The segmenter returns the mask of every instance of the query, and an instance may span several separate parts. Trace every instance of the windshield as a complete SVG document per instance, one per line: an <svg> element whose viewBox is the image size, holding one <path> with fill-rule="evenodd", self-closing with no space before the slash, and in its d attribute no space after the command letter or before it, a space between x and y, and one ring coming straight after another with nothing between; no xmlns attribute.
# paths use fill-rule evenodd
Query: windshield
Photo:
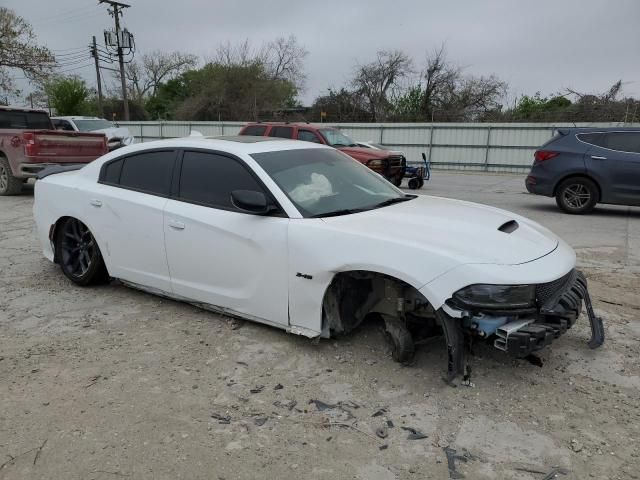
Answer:
<svg viewBox="0 0 640 480"><path fill-rule="evenodd" d="M298 149L254 154L252 156L295 205L304 217L318 217L348 214L380 207L405 200L411 200L414 196L405 195L376 173L339 151L328 149Z"/></svg>
<svg viewBox="0 0 640 480"><path fill-rule="evenodd" d="M77 127L79 131L87 132L92 131L110 128L114 127L113 123L103 119L87 119L81 120L77 119L73 120Z"/></svg>
<svg viewBox="0 0 640 480"><path fill-rule="evenodd" d="M334 129L320 129L319 131L327 143L328 144L335 147L348 146L353 147L357 145L352 139L338 130Z"/></svg>

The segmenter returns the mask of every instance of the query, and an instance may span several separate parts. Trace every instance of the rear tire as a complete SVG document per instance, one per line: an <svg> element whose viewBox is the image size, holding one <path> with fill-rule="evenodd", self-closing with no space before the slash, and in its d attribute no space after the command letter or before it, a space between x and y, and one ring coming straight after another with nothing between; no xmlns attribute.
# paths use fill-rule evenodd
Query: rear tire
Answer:
<svg viewBox="0 0 640 480"><path fill-rule="evenodd" d="M77 219L68 217L56 229L55 255L65 276L78 285L85 286L107 282L109 276L96 240L86 226Z"/></svg>
<svg viewBox="0 0 640 480"><path fill-rule="evenodd" d="M16 195L22 192L23 180L13 176L7 157L0 156L0 196Z"/></svg>
<svg viewBox="0 0 640 480"><path fill-rule="evenodd" d="M590 179L583 177L573 177L565 180L557 187L556 194L556 202L559 208L565 212L571 214L583 214L590 213L595 207L598 201L599 191L595 183Z"/></svg>

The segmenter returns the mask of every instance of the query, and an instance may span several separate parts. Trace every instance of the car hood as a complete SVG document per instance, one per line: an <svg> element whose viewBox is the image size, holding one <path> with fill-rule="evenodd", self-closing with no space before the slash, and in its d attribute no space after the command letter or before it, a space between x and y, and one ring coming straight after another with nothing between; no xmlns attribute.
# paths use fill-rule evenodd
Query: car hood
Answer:
<svg viewBox="0 0 640 480"><path fill-rule="evenodd" d="M326 223L332 227L358 235L387 241L390 248L414 247L455 259L460 263L475 263L512 265L525 263L546 255L558 247L558 238L548 230L532 221L506 211L484 205L456 200L421 195L409 201L377 209L349 215L323 218ZM517 222L517 227L509 233L510 227L499 228L506 224L512 228L516 226L511 221Z"/></svg>
<svg viewBox="0 0 640 480"><path fill-rule="evenodd" d="M340 147L337 149L349 155L365 156L371 159L385 159L392 153L385 150L379 150L367 148L359 147Z"/></svg>
<svg viewBox="0 0 640 480"><path fill-rule="evenodd" d="M112 127L110 128L101 129L92 131L92 133L104 133L107 139L116 138L127 138L131 136L129 130L125 127Z"/></svg>

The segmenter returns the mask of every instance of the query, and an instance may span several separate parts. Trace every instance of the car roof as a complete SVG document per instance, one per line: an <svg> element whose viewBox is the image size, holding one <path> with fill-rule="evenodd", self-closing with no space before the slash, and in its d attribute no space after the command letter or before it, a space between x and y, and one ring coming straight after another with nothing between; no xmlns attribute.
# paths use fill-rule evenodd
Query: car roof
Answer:
<svg viewBox="0 0 640 480"><path fill-rule="evenodd" d="M47 113L46 110L42 109L23 107L8 106L0 105L0 110L11 111L32 112L43 113Z"/></svg>
<svg viewBox="0 0 640 480"><path fill-rule="evenodd" d="M75 120L107 120L99 117L89 116L55 116L50 118L54 119Z"/></svg>
<svg viewBox="0 0 640 480"><path fill-rule="evenodd" d="M193 136L140 143L116 150L121 154L138 152L158 148L192 148L218 150L238 155L283 150L318 148L332 148L321 144L280 138L257 136L234 136Z"/></svg>
<svg viewBox="0 0 640 480"><path fill-rule="evenodd" d="M597 127L558 127L557 130L561 133L565 134L576 133L605 132L640 132L640 127Z"/></svg>
<svg viewBox="0 0 640 480"><path fill-rule="evenodd" d="M331 126L324 124L317 124L305 122L250 122L245 126L257 126L261 125L268 126L289 126L304 127L312 129L336 129L336 127Z"/></svg>

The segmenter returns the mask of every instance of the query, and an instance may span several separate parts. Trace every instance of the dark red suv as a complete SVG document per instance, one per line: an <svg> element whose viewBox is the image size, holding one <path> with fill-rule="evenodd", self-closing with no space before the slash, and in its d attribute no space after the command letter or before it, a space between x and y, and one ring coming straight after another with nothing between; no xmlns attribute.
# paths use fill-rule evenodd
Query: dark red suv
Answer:
<svg viewBox="0 0 640 480"><path fill-rule="evenodd" d="M251 123L241 129L239 135L266 136L300 140L328 145L340 150L382 175L397 186L400 186L406 167L406 161L401 155L383 150L376 150L358 147L354 141L336 128L320 126L303 123L280 123L271 122L267 123Z"/></svg>

